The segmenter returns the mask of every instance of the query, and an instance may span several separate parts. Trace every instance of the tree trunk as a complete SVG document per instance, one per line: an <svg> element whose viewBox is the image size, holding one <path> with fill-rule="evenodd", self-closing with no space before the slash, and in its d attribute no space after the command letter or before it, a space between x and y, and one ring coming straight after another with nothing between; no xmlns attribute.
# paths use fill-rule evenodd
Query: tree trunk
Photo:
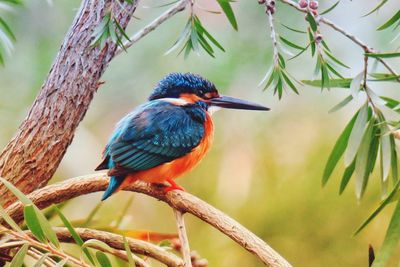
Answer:
<svg viewBox="0 0 400 267"><path fill-rule="evenodd" d="M127 25L136 7L138 0L133 5L125 3L120 4L118 0L84 0L66 36L49 74L31 108L28 115L22 123L15 135L0 155L0 175L15 185L26 194L38 188L45 186L52 177L72 140L76 129L85 114L94 95L101 83L100 78L113 57L117 48L115 44L108 42L102 49L98 47L91 47L93 31L101 21L105 13L110 7L123 28ZM15 199L4 186L0 184L0 204L7 206Z"/></svg>

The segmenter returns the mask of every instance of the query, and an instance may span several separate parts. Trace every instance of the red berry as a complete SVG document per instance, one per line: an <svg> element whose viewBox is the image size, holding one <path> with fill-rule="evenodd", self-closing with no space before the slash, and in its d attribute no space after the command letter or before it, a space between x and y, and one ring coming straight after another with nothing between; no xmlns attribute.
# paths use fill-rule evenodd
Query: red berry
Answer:
<svg viewBox="0 0 400 267"><path fill-rule="evenodd" d="M311 10L315 18L316 17L318 16L318 11L316 10Z"/></svg>
<svg viewBox="0 0 400 267"><path fill-rule="evenodd" d="M318 9L318 1L312 1L309 3L309 7L314 10Z"/></svg>
<svg viewBox="0 0 400 267"><path fill-rule="evenodd" d="M308 1L306 0L300 0L298 3L301 8L306 8L308 5Z"/></svg>

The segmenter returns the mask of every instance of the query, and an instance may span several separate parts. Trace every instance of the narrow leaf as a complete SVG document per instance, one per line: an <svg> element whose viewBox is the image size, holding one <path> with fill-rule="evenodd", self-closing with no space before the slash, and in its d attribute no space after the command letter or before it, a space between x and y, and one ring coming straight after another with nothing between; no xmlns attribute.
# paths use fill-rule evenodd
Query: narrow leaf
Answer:
<svg viewBox="0 0 400 267"><path fill-rule="evenodd" d="M342 79L330 79L330 84L331 88L336 88L334 87L341 88L350 88L351 81L354 79L348 78L344 78ZM320 80L302 80L303 83L312 86L317 87L321 87L322 85L322 81Z"/></svg>
<svg viewBox="0 0 400 267"><path fill-rule="evenodd" d="M365 55L369 57L376 58L387 58L400 57L400 52L394 52L390 53L366 53Z"/></svg>
<svg viewBox="0 0 400 267"><path fill-rule="evenodd" d="M19 250L17 253L13 258L13 259L10 264L10 267L22 267L24 262L24 259L28 251L29 246L28 244L24 244Z"/></svg>
<svg viewBox="0 0 400 267"><path fill-rule="evenodd" d="M291 47L299 50L305 50L305 48L294 43L281 36L278 37L280 38L282 42Z"/></svg>
<svg viewBox="0 0 400 267"><path fill-rule="evenodd" d="M358 118L358 113L356 113L347 125L344 130L339 137L329 157L325 167L322 179L322 185L325 185L332 173L339 160L345 151L348 144L349 137L355 123L357 116Z"/></svg>
<svg viewBox="0 0 400 267"><path fill-rule="evenodd" d="M352 95L350 95L348 96L332 108L327 112L332 113L337 111L345 106L350 102L354 99L353 98Z"/></svg>
<svg viewBox="0 0 400 267"><path fill-rule="evenodd" d="M280 24L287 29L297 33L301 33L305 34L308 32L300 30L299 30L288 26L283 24Z"/></svg>
<svg viewBox="0 0 400 267"><path fill-rule="evenodd" d="M363 136L357 153L355 171L356 195L358 199L361 199L365 190L368 181L369 173L368 160L373 132L375 120L374 117L372 117L365 132Z"/></svg>
<svg viewBox="0 0 400 267"><path fill-rule="evenodd" d="M238 30L238 25L232 8L229 0L217 0L217 1L224 13L228 19L230 23L235 30Z"/></svg>
<svg viewBox="0 0 400 267"><path fill-rule="evenodd" d="M394 200L398 192L400 186L400 182L398 181L395 185L390 193L380 204L377 208L361 225L355 232L354 235L356 235L364 229L383 209L385 207Z"/></svg>
<svg viewBox="0 0 400 267"><path fill-rule="evenodd" d="M374 9L367 13L368 14L363 15L363 17L365 17L373 13L383 6L388 0L382 0Z"/></svg>
<svg viewBox="0 0 400 267"><path fill-rule="evenodd" d="M21 228L18 225L7 213L1 205L0 206L0 218L4 219L4 220L11 228L20 233L22 233L23 232Z"/></svg>
<svg viewBox="0 0 400 267"><path fill-rule="evenodd" d="M330 12L334 9L336 8L336 7L340 2L340 0L338 1L333 5L327 9L320 13L320 15L322 15L326 14Z"/></svg>
<svg viewBox="0 0 400 267"><path fill-rule="evenodd" d="M398 202L392 216L389 226L387 230L386 235L381 248L372 266L373 267L385 267L394 251L395 246L398 244L400 237L400 200Z"/></svg>
<svg viewBox="0 0 400 267"><path fill-rule="evenodd" d="M54 206L55 211L56 211L63 223L66 227L70 233L77 245L81 247L84 243L83 241L67 218L64 215L57 206ZM87 248L83 248L82 250L85 254L86 256L93 265L95 264L94 260L93 260L92 256Z"/></svg>
<svg viewBox="0 0 400 267"><path fill-rule="evenodd" d="M349 138L348 144L344 159L345 165L346 167L350 165L355 157L357 151L360 146L362 138L364 134L367 122L368 112L368 106L364 105L360 110Z"/></svg>
<svg viewBox="0 0 400 267"><path fill-rule="evenodd" d="M378 31L383 30L388 28L398 21L399 19L400 21L400 10L398 11L397 12L397 13L386 22L377 29Z"/></svg>
<svg viewBox="0 0 400 267"><path fill-rule="evenodd" d="M111 263L107 256L107 255L100 251L97 251L96 253L96 257L101 267L112 267ZM135 266L134 264L133 266Z"/></svg>
<svg viewBox="0 0 400 267"><path fill-rule="evenodd" d="M33 204L31 200L24 195L26 194L24 194L11 183L3 178L0 177L0 181L18 198L24 205Z"/></svg>
<svg viewBox="0 0 400 267"><path fill-rule="evenodd" d="M36 215L35 209L33 205L29 204L24 207L24 217L26 224L28 228L37 239L42 242L46 242L47 243L46 237L43 231L38 218Z"/></svg>
<svg viewBox="0 0 400 267"><path fill-rule="evenodd" d="M44 254L43 254L39 260L32 266L35 267L40 267L45 266L44 263L44 262L48 256L50 254L48 253Z"/></svg>
<svg viewBox="0 0 400 267"><path fill-rule="evenodd" d="M134 261L132 253L129 245L127 240L125 236L123 236L124 244L124 248L127 254L128 259L129 263L129 266L135 266L135 261Z"/></svg>
<svg viewBox="0 0 400 267"><path fill-rule="evenodd" d="M361 82L362 81L364 72L359 72L361 73L357 74L351 82L350 87L350 92L354 99L355 98L356 98L360 90Z"/></svg>
<svg viewBox="0 0 400 267"><path fill-rule="evenodd" d="M351 177L354 172L355 168L355 160L353 160L353 161L345 170L342 177L340 186L339 191L339 195L341 195L344 191L348 184L348 181L349 183Z"/></svg>

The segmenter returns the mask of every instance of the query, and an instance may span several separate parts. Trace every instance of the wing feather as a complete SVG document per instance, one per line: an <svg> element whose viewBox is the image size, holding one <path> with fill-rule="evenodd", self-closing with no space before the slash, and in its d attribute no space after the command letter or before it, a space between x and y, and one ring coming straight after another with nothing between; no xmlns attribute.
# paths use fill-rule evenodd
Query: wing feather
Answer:
<svg viewBox="0 0 400 267"><path fill-rule="evenodd" d="M204 127L203 122L199 117L203 114L205 119L205 111L198 107L194 106L190 108L198 110L189 110L161 100L155 100L140 107L135 111L129 114L119 122L105 150L104 157L108 157L112 164L108 164L111 168L110 173L119 175L152 168L161 164L166 163L190 153L201 141L204 135ZM190 115L195 111L196 117Z"/></svg>

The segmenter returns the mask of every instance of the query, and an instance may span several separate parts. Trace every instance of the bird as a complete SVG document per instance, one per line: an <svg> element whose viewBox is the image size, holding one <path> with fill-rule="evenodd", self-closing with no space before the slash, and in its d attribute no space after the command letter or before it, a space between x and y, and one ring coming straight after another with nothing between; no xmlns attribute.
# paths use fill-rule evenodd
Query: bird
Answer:
<svg viewBox="0 0 400 267"><path fill-rule="evenodd" d="M211 114L221 108L251 110L266 111L270 109L259 104L227 96L220 95L213 83L197 74L189 73L170 73L158 82L149 97L147 102L137 107L118 122L103 152L103 160L95 170L108 170L109 184L102 198L104 200L133 182L139 180L154 184L169 184L165 189L165 193L174 190L185 190L174 181L174 180L191 170L200 162L211 146L214 130Z"/></svg>

